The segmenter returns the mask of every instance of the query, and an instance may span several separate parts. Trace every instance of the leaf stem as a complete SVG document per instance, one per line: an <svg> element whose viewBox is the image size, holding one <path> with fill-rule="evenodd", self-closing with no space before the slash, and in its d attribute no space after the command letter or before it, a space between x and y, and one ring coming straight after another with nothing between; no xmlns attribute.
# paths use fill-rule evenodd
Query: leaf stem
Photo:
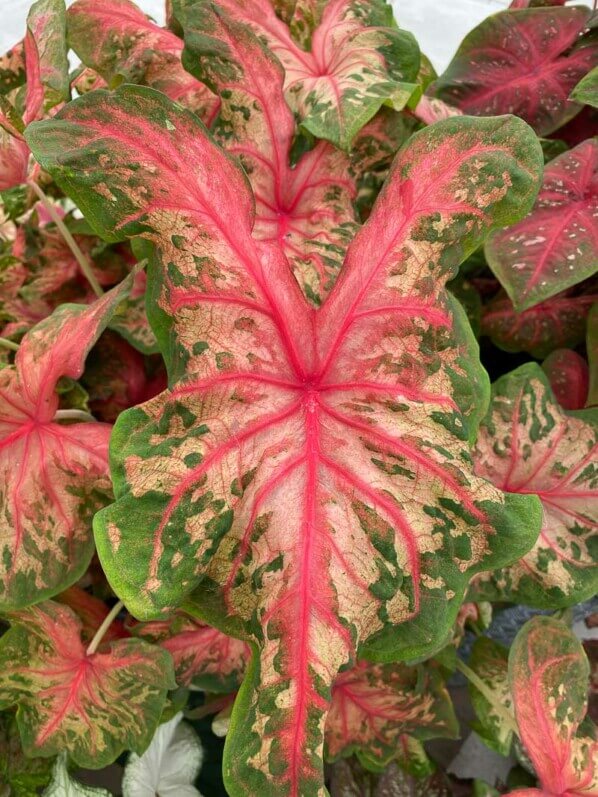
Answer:
<svg viewBox="0 0 598 797"><path fill-rule="evenodd" d="M108 629L124 605L120 599L110 611L96 632L87 649L86 654L89 656L95 653Z"/></svg>
<svg viewBox="0 0 598 797"><path fill-rule="evenodd" d="M38 184L33 181L29 181L29 185L44 206L53 221L64 238L72 253L93 290L98 297L103 296L103 290L98 281L93 271L89 262L54 207Z"/></svg>
<svg viewBox="0 0 598 797"><path fill-rule="evenodd" d="M18 351L20 346L16 343L6 338L2 337L0 337L0 345L5 347L14 351Z"/></svg>
<svg viewBox="0 0 598 797"><path fill-rule="evenodd" d="M498 701L493 690L467 665L461 659L457 658L456 667L483 696L491 705L496 714L498 715L512 733L519 737L519 730L514 716L512 712Z"/></svg>
<svg viewBox="0 0 598 797"><path fill-rule="evenodd" d="M85 422L95 422L95 419L93 415L83 410L75 409L60 409L56 411L53 421L68 420L77 420Z"/></svg>

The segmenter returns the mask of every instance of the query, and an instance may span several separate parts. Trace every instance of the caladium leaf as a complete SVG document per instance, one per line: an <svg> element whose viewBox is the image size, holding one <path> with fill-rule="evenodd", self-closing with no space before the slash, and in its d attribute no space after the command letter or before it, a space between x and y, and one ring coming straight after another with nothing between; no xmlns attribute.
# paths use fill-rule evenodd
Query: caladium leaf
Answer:
<svg viewBox="0 0 598 797"><path fill-rule="evenodd" d="M583 408L587 402L589 383L589 370L588 365L584 358L575 351L568 349L557 349L544 360L542 367L547 376L552 390L560 405L567 410L578 410Z"/></svg>
<svg viewBox="0 0 598 797"><path fill-rule="evenodd" d="M141 269L136 272L130 293L116 311L110 323L110 328L116 331L132 346L138 351L146 355L156 354L158 350L157 341L148 321L146 310L146 287L147 283L145 271Z"/></svg>
<svg viewBox="0 0 598 797"><path fill-rule="evenodd" d="M83 767L98 769L112 762L126 748L141 754L147 747L158 723L168 690L176 687L170 654L139 639L125 639L114 642L94 653L88 653L81 640L81 623L69 607L50 601L10 614L11 629L0 638L0 708L18 705L17 720L24 749L28 755L51 756L66 751L74 762Z"/></svg>
<svg viewBox="0 0 598 797"><path fill-rule="evenodd" d="M122 786L123 797L194 797L201 797L200 793L193 785L200 770L203 759L203 752L200 740L191 725L182 720L182 714L178 713L172 719L158 727L148 748L142 755L131 754L125 769Z"/></svg>
<svg viewBox="0 0 598 797"><path fill-rule="evenodd" d="M419 69L419 49L412 35L393 26L391 7L382 0L334 0L325 4L320 24L313 33L310 51L303 50L292 38L288 26L277 17L271 0L221 0L216 4L236 19L251 27L283 65L285 74L285 94L291 108L298 116L303 126L317 138L326 139L343 149L349 149L355 135L383 104L388 104L400 111L418 88L414 83ZM178 14L182 25L186 29L186 3L180 2Z"/></svg>
<svg viewBox="0 0 598 797"><path fill-rule="evenodd" d="M213 144L195 117L150 89L123 85L116 93L93 92L71 103L55 119L29 127L28 138L42 163L106 237L141 235L156 245L150 272L152 322L169 368L170 391L120 416L113 435L113 471L118 503L95 516L96 540L104 568L133 615L141 619L159 619L201 582L196 596L209 623L253 641L260 654L254 656L234 709L224 768L230 794L323 794L321 764L324 723L332 682L340 668L353 661L358 648L369 656L416 658L440 648L448 635L470 576L522 555L534 540L540 517L538 501L524 496L506 496L470 472L469 443L485 400L484 378L464 315L442 287L489 229L527 211L537 188L542 157L535 137L521 120L457 118L440 122L413 137L400 154L370 218L349 247L339 281L320 310L308 307L280 249L251 239L252 200L243 172Z"/></svg>
<svg viewBox="0 0 598 797"><path fill-rule="evenodd" d="M214 130L215 137L229 152L238 155L249 177L256 202L256 212L253 235L260 240L277 243L287 256L305 295L316 305L320 304L334 284L348 244L355 230L355 214L352 202L356 194L356 187L349 173L349 157L325 141L301 157L298 164L291 168L290 155L295 129L293 116L284 98L283 87L284 74L277 60L267 52L250 28L235 21L209 3L191 6L185 16L185 49L182 61L188 69L213 88L221 97L221 111Z"/></svg>
<svg viewBox="0 0 598 797"><path fill-rule="evenodd" d="M441 774L430 774L422 778L414 777L402 770L395 762L391 762L385 770L377 775L363 769L355 759L341 759L332 766L330 779L331 797L398 797L451 797L452 791L447 780Z"/></svg>
<svg viewBox="0 0 598 797"><path fill-rule="evenodd" d="M7 94L25 84L25 66L24 43L21 41L13 46L5 54L0 57L0 94Z"/></svg>
<svg viewBox="0 0 598 797"><path fill-rule="evenodd" d="M218 100L206 87L186 72L181 63L183 43L174 33L155 24L130 0L78 0L68 9L68 32L70 45L85 64L94 70L111 85L121 81L145 84L163 92L173 100L196 112L206 124L210 124L218 111Z"/></svg>
<svg viewBox="0 0 598 797"><path fill-rule="evenodd" d="M598 235L598 138L587 141L555 158L546 166L543 184L534 209L526 218L517 224L496 233L486 242L485 251L487 261L519 311L529 308L593 275L598 269L598 257L596 246Z"/></svg>
<svg viewBox="0 0 598 797"><path fill-rule="evenodd" d="M596 66L579 82L571 94L571 98L577 102L586 104L598 109L598 66Z"/></svg>
<svg viewBox="0 0 598 797"><path fill-rule="evenodd" d="M508 674L508 650L497 642L487 637L480 637L474 644L468 665L491 690L497 703L512 712L512 702ZM504 756L509 755L514 735L511 728L507 727L501 714L497 712L494 705L470 682L468 685L471 701L477 717L477 722L472 726L478 735L492 749Z"/></svg>
<svg viewBox="0 0 598 797"><path fill-rule="evenodd" d="M481 333L491 338L496 345L509 352L525 351L538 358L544 358L556 349L576 346L584 340L587 317L591 307L598 299L598 286L593 282L568 290L518 314L510 300L503 292L482 308Z"/></svg>
<svg viewBox="0 0 598 797"><path fill-rule="evenodd" d="M56 415L59 404L56 386L61 376L76 379L81 375L87 353L107 323L115 307L131 286L129 279L90 306L64 305L26 334L17 352L14 365L0 369L0 492L2 496L2 512L0 516L0 606L3 610L19 608L53 595L76 581L88 565L94 549L90 526L93 513L109 499L111 492L107 458L110 426L98 423L61 423Z"/></svg>
<svg viewBox="0 0 598 797"><path fill-rule="evenodd" d="M564 623L546 616L537 616L523 626L512 645L509 657L509 676L516 717L523 745L532 762L541 785L541 789L523 789L510 793L519 797L591 797L598 792L598 746L594 739L578 735L578 728L585 715L587 702L589 667L582 645Z"/></svg>
<svg viewBox="0 0 598 797"><path fill-rule="evenodd" d="M481 426L474 453L475 471L508 492L539 495L544 511L543 527L535 546L516 564L488 575L482 593L489 599L506 599L549 608L572 605L594 595L598 590L598 474L597 467L598 435L598 410L590 410L568 413L561 408L552 393L546 376L538 365L529 363L497 381L493 389L493 398L487 419Z"/></svg>
<svg viewBox="0 0 598 797"><path fill-rule="evenodd" d="M113 797L106 789L85 785L72 778L67 767L67 756L63 754L57 757L53 768L52 779L50 783L43 793L42 797Z"/></svg>
<svg viewBox="0 0 598 797"><path fill-rule="evenodd" d="M367 767L379 770L395 758L406 736L414 736L422 740L442 737L453 738L458 737L458 724L449 695L439 673L432 668L410 667L400 664L372 664L359 661L356 666L338 675L332 688L332 700L325 731L326 757L332 760L357 752L359 760Z"/></svg>
<svg viewBox="0 0 598 797"><path fill-rule="evenodd" d="M44 115L54 107L70 99L70 87L66 37L66 12L64 0L38 0L31 6L27 20L27 30L24 42L25 63L27 77L25 124Z"/></svg>
<svg viewBox="0 0 598 797"><path fill-rule="evenodd" d="M589 385L587 401L588 406L592 407L598 405L598 301L592 306L588 315L587 324L587 334L586 347L588 356L589 370Z"/></svg>
<svg viewBox="0 0 598 797"><path fill-rule="evenodd" d="M557 129L580 110L580 106L567 98L580 79L598 63L598 43L574 44L589 22L592 10L581 6L569 8L532 8L520 10L507 10L488 17L465 37L448 68L428 89L428 93L458 107L467 114L486 115L514 113L527 121L539 135L546 135Z"/></svg>
<svg viewBox="0 0 598 797"><path fill-rule="evenodd" d="M422 96L412 113L425 124L432 124L443 119L449 118L453 116L463 115L463 111L437 98Z"/></svg>
<svg viewBox="0 0 598 797"><path fill-rule="evenodd" d="M173 659L177 683L181 686L187 686L192 682L201 689L210 692L231 692L238 688L243 678L250 655L250 648L245 642L231 637L216 629L201 623L186 614L178 613L167 619L138 624L131 629L134 634L158 644L170 653Z"/></svg>

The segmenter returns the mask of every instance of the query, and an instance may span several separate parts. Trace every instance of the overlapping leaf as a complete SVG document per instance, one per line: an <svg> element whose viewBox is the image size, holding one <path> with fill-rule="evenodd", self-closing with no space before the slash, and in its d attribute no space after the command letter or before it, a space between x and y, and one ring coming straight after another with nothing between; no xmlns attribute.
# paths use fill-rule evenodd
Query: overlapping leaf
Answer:
<svg viewBox="0 0 598 797"><path fill-rule="evenodd" d="M48 601L10 615L12 628L0 638L0 707L18 705L17 721L25 751L30 755L51 756L66 751L74 762L80 766L97 769L109 764L126 748L142 754L149 743L158 724L168 689L176 687L169 654L140 640L130 639L114 642L104 651L88 654L80 639L81 623L68 607Z"/></svg>
<svg viewBox="0 0 598 797"><path fill-rule="evenodd" d="M491 691L496 702L492 703L473 685L469 683L469 691L472 704L477 716L477 722L472 726L489 747L505 757L509 755L513 739L513 730L504 723L503 715L495 710L496 704L512 712L512 702L508 677L508 649L487 637L480 637L474 644L469 662L469 666Z"/></svg>
<svg viewBox="0 0 598 797"><path fill-rule="evenodd" d="M518 311L527 309L582 281L598 271L598 253L596 243L598 239L598 138L587 141L551 161L546 167L543 184L534 209L523 221L493 235L486 243L485 252L488 263L509 295Z"/></svg>
<svg viewBox="0 0 598 797"><path fill-rule="evenodd" d="M595 409L566 414L552 394L546 376L537 364L529 364L498 380L494 387L492 404L486 421L482 424L474 453L476 472L508 492L539 495L545 513L543 527L535 546L517 564L489 575L481 592L491 599L504 599L551 607L571 605L595 594L598 590L598 414Z"/></svg>
<svg viewBox="0 0 598 797"><path fill-rule="evenodd" d="M30 331L22 341L14 365L0 369L0 493L2 497L2 512L0 516L0 607L5 610L19 608L55 594L73 583L86 568L94 549L90 526L93 513L108 500L111 494L108 460L109 425L97 423L73 423L56 415L59 401L55 386L61 377L79 378L87 353L107 323L114 308L130 287L127 281L90 306L64 305Z"/></svg>
<svg viewBox="0 0 598 797"><path fill-rule="evenodd" d="M350 158L326 142L321 142L303 156L293 169L290 164L290 153L295 131L294 118L282 94L284 74L276 59L268 54L250 28L232 20L208 2L189 8L185 17L185 49L183 60L186 67L211 86L221 97L222 107L214 132L217 139L229 152L238 155L249 177L256 202L256 214L253 231L254 237L267 242L277 243L289 259L303 292L314 304L319 305L334 284L348 244L355 230L355 215L352 202L357 190L349 174Z"/></svg>
<svg viewBox="0 0 598 797"><path fill-rule="evenodd" d="M194 116L149 89L127 86L113 94L94 92L69 105L54 120L32 126L27 135L43 165L79 204L90 221L109 238L140 234L156 246L150 273L153 324L169 367L170 391L120 416L113 435L114 477L118 503L96 516L96 539L103 566L132 613L142 619L159 618L201 582L197 595L208 622L254 641L257 649L234 709L225 765L227 788L234 794L322 795L321 752L331 685L339 669L354 659L358 647L374 656L415 657L439 649L448 635L470 575L523 555L535 538L540 504L526 496L505 496L470 471L469 442L485 401L484 377L476 361L475 344L460 310L442 287L491 226L505 223L529 209L537 187L542 155L531 131L515 118L445 120L413 137L400 155L372 215L349 247L340 279L320 311L308 307L280 249L251 238L253 203L243 173L211 142Z"/></svg>
<svg viewBox="0 0 598 797"><path fill-rule="evenodd" d="M392 762L383 772L376 774L364 770L355 759L341 759L332 766L330 779L331 797L362 797L366 795L370 797L451 797L452 791L447 779L440 774L429 774L421 778L412 776L401 769L397 762Z"/></svg>
<svg viewBox="0 0 598 797"><path fill-rule="evenodd" d="M595 108L598 108L598 65L593 70L586 75L576 86L571 95L572 99L578 102L590 105Z"/></svg>
<svg viewBox="0 0 598 797"><path fill-rule="evenodd" d="M176 614L167 620L160 620L137 625L131 630L138 636L159 644L171 654L174 664L176 680L179 685L186 686L193 682L196 686L209 692L232 692L241 684L250 655L250 650L247 644L231 637L184 614Z"/></svg>
<svg viewBox="0 0 598 797"><path fill-rule="evenodd" d="M482 308L481 333L490 337L496 345L509 352L525 351L538 358L544 358L556 349L576 346L584 340L587 318L591 307L598 300L598 285L592 280L562 293L519 313L515 309L510 299L502 292Z"/></svg>
<svg viewBox="0 0 598 797"><path fill-rule="evenodd" d="M417 88L414 82L419 68L419 50L412 35L393 26L391 7L381 0L336 0L323 4L320 23L311 36L311 50L303 50L293 39L288 26L277 17L272 0L220 0L216 5L253 29L282 64L285 74L285 97L305 128L318 138L323 138L344 149L348 149L355 135L384 103L401 110ZM190 1L178 3L181 24L186 28L185 5L193 6ZM207 5L206 0L200 0L201 5Z"/></svg>
<svg viewBox="0 0 598 797"><path fill-rule="evenodd" d="M587 324L587 336L586 345L588 357L589 369L589 382L587 402L588 406L592 407L598 405L598 301L592 307L588 315Z"/></svg>
<svg viewBox="0 0 598 797"><path fill-rule="evenodd" d="M184 43L174 33L155 24L130 0L78 0L68 9L68 25L69 43L85 65L92 68L110 85L123 81L147 85L163 92L173 100L196 112L206 124L210 124L218 111L218 101L205 86L187 73L180 62Z"/></svg>
<svg viewBox="0 0 598 797"><path fill-rule="evenodd" d="M360 661L355 667L339 675L333 684L331 705L326 724L326 744L327 756L331 761L358 751L358 759L369 768L379 769L389 763L408 740L403 737L413 736L422 740L441 737L453 738L458 735L458 725L449 695L437 671L398 664L371 664Z"/></svg>
<svg viewBox="0 0 598 797"><path fill-rule="evenodd" d="M588 365L584 358L575 351L568 349L557 349L544 360L542 367L547 376L552 390L560 405L567 410L578 410L584 408L588 399L589 377Z"/></svg>
<svg viewBox="0 0 598 797"><path fill-rule="evenodd" d="M524 747L532 762L540 783L540 789L521 789L510 793L510 797L591 797L598 792L598 746L594 739L577 732L586 712L589 666L582 645L572 632L561 622L550 617L537 616L524 626L513 643L509 657L509 677L517 721Z"/></svg>
<svg viewBox="0 0 598 797"><path fill-rule="evenodd" d="M590 20L591 10L582 6L568 8L531 8L520 10L507 10L488 17L465 37L448 68L428 90L430 94L458 107L466 113L478 115L513 113L524 119L541 135L546 135L557 129L580 110L580 106L569 100L569 95L580 79L598 63L598 44L592 40L575 42Z"/></svg>

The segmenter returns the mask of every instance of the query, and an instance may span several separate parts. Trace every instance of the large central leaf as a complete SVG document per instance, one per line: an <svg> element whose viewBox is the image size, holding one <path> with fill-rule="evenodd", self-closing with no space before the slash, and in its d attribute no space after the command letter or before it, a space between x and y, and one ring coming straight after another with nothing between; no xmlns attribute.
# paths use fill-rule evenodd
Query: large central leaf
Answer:
<svg viewBox="0 0 598 797"><path fill-rule="evenodd" d="M119 417L113 437L113 474L118 502L97 516L97 542L104 569L133 614L142 619L159 618L202 582L196 597L211 624L252 640L257 650L234 709L225 765L227 787L232 795L322 795L322 738L332 682L340 667L353 661L357 650L374 657L417 657L440 647L448 635L470 576L516 558L532 545L540 522L539 502L531 496L507 496L473 473L468 446L489 391L467 322L442 286L490 228L522 216L530 207L539 183L541 151L526 124L514 118L446 120L414 136L398 157L373 213L348 249L340 278L320 311L308 306L279 247L252 238L253 200L243 173L211 140L196 117L150 89L126 86L114 93L94 92L67 106L54 120L29 127L28 139L41 163L76 200L92 224L108 238L140 235L155 245L150 277L152 323L169 366L170 390Z"/></svg>

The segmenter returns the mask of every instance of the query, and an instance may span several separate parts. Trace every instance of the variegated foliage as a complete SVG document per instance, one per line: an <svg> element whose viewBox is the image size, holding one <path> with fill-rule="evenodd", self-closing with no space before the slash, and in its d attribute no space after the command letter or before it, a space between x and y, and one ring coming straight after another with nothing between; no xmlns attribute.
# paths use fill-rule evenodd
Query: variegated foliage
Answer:
<svg viewBox="0 0 598 797"><path fill-rule="evenodd" d="M485 380L467 322L442 285L491 228L517 219L531 207L539 182L542 153L526 124L514 118L444 120L413 137L400 154L370 218L348 248L340 279L317 312L305 301L279 246L252 237L253 201L244 173L214 145L195 116L150 89L126 86L113 93L93 92L70 104L51 121L30 126L27 136L43 166L78 203L94 227L109 239L140 235L155 247L149 274L151 320L169 368L170 391L120 416L113 437L113 475L118 502L96 517L96 540L104 569L132 613L142 619L159 619L199 585L196 595L207 621L228 633L253 640L256 650L234 708L223 768L230 794L322 795L322 746L332 684L339 670L361 653L379 658L424 656L441 647L448 636L470 576L519 558L533 543L539 524L539 503L531 497L505 495L472 473L468 447L486 400Z"/></svg>
<svg viewBox="0 0 598 797"><path fill-rule="evenodd" d="M589 377L589 369L586 360L578 353L569 349L556 349L542 362L542 367L547 376L552 390L560 405L567 410L578 410L584 408L588 399Z"/></svg>
<svg viewBox="0 0 598 797"><path fill-rule="evenodd" d="M183 41L172 32L155 24L130 0L78 0L68 9L68 32L69 44L86 66L94 70L112 87L122 82L143 84L164 92L167 96L198 114L206 124L210 124L218 113L219 101L207 88L184 69L181 63Z"/></svg>
<svg viewBox="0 0 598 797"><path fill-rule="evenodd" d="M270 0L220 0L216 5L237 20L250 26L282 64L285 77L284 88L287 101L305 129L317 137L328 140L343 149L348 149L357 133L385 103L400 110L419 89L415 82L419 68L419 49L412 35L397 28L392 19L392 8L383 0L333 0L323 4L319 23L309 37L310 49L305 51L293 38L290 29L275 13L275 3ZM181 26L186 29L186 15L193 6L209 6L208 0L178 0L174 5Z"/></svg>
<svg viewBox="0 0 598 797"><path fill-rule="evenodd" d="M486 243L485 252L488 263L509 295L517 311L527 309L592 276L598 268L598 139L594 138L555 158L546 166L543 184L534 208L528 216L517 224L496 233Z"/></svg>
<svg viewBox="0 0 598 797"><path fill-rule="evenodd" d="M592 797L598 793L598 745L592 735L596 733L586 721L583 731L579 728L585 716L587 705L589 666L582 645L564 623L549 617L538 616L526 624L516 637L509 654L509 677L516 718L522 742L536 772L540 788L520 789L510 793L510 797Z"/></svg>
<svg viewBox="0 0 598 797"><path fill-rule="evenodd" d="M581 106L569 100L569 95L576 85L598 62L598 44L592 36L579 39L591 22L591 9L583 6L563 8L528 8L502 11L487 18L466 36L446 70L428 89L428 93L458 107L466 113L481 115L513 113L526 120L539 135L546 135L556 130L579 112Z"/></svg>
<svg viewBox="0 0 598 797"><path fill-rule="evenodd" d="M496 706L512 713L512 701L508 676L508 649L487 637L481 637L475 641L469 662L469 666L483 682L493 694L494 702L490 702L485 695L470 682L469 687L470 698L478 720L473 724L473 728L489 747L505 757L509 755L514 735L512 729L504 722L504 714L496 709Z"/></svg>
<svg viewBox="0 0 598 797"><path fill-rule="evenodd" d="M18 705L17 722L25 752L32 756L52 756L67 750L72 760L80 766L97 769L111 762L125 749L142 753L149 743L160 718L168 689L176 686L169 654L140 640L126 639L113 642L98 652L88 653L80 639L81 623L70 608L48 601L9 615L12 628L0 638L0 708Z"/></svg>
<svg viewBox="0 0 598 797"><path fill-rule="evenodd" d="M474 453L475 471L508 492L539 495L544 511L543 527L535 546L515 565L486 575L476 583L480 593L489 599L503 599L550 607L569 606L598 592L598 412L594 409L568 413L560 407L551 390L546 375L537 364L527 364L502 378L494 385L492 401L488 416L481 427Z"/></svg>

